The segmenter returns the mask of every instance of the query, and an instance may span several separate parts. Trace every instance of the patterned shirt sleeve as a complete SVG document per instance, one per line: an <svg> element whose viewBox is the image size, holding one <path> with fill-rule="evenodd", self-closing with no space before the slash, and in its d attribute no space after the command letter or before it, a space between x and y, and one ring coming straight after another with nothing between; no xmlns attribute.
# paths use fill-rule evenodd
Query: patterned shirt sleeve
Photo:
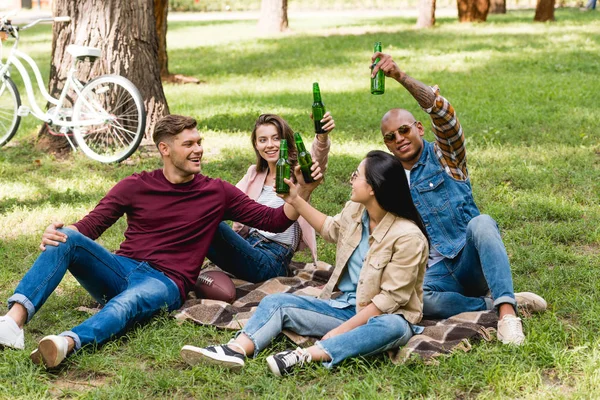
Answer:
<svg viewBox="0 0 600 400"><path fill-rule="evenodd" d="M465 140L462 128L453 108L451 104L441 95L438 87L433 85L432 89L436 96L434 104L430 109L424 109L430 116L432 122L432 126L436 139L434 146L436 155L447 174L458 180L467 180L468 176Z"/></svg>

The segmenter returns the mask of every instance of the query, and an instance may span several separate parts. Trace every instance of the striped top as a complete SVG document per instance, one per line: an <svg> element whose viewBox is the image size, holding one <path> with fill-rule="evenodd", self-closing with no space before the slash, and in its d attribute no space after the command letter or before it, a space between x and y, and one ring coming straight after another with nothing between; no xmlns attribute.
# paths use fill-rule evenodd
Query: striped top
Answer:
<svg viewBox="0 0 600 400"><path fill-rule="evenodd" d="M256 231L266 238L270 240L290 246L295 250L299 244L301 231L297 221L296 221L285 231L281 233L273 233L252 228L250 232ZM260 204L274 208L281 207L285 202L282 198L278 197L273 187L264 184L261 193L256 201Z"/></svg>
<svg viewBox="0 0 600 400"><path fill-rule="evenodd" d="M434 104L430 109L422 109L429 114L432 122L432 127L437 140L434 144L435 153L442 166L447 174L458 180L464 181L468 179L468 175L466 153L465 140L462 128L452 106L441 94L437 85L432 87L432 89L436 96Z"/></svg>

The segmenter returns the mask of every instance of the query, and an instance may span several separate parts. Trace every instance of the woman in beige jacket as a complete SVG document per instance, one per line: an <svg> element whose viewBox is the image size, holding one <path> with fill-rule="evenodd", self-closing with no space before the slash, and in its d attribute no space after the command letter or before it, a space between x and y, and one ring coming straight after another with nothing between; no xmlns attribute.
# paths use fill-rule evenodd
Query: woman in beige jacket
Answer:
<svg viewBox="0 0 600 400"><path fill-rule="evenodd" d="M404 345L419 328L412 325L421 321L423 304L422 284L428 257L428 243L423 225L413 204L402 164L393 156L381 151L370 151L352 175L352 197L340 214L330 218L316 210L300 197L294 184L290 182L290 194L285 198L326 240L337 243L335 270L319 299L289 294L276 294L265 297L244 328L229 344L202 348L184 345L182 356L190 364L205 362L236 368L244 366L247 355L255 355L267 346L284 328L302 335L322 338L308 349L289 350L267 357L269 369L277 376L287 374L298 364L319 360L329 367L350 357L371 355Z"/></svg>

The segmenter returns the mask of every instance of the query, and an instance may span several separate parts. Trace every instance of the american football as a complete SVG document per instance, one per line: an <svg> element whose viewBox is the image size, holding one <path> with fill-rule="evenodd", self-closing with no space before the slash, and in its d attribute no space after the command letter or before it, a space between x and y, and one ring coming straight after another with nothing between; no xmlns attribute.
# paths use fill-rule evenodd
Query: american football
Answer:
<svg viewBox="0 0 600 400"><path fill-rule="evenodd" d="M217 300L223 301L229 303L233 303L236 298L236 290L234 284L227 274L220 271L208 271L200 274L195 286L195 293L197 298Z"/></svg>

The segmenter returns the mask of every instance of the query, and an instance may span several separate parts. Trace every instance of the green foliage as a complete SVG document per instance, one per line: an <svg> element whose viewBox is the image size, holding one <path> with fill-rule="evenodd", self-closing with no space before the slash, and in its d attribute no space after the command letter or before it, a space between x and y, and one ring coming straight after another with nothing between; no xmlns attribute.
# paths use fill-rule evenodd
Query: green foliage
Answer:
<svg viewBox="0 0 600 400"><path fill-rule="evenodd" d="M487 24L460 25L454 19L440 18L436 29L415 31L413 18L374 18L331 14L291 20L292 32L277 38L260 37L255 31L255 21L170 22L168 40L170 71L198 77L202 85L164 86L171 112L195 116L205 137L204 174L236 182L255 158L248 139L255 117L266 111L280 114L309 141L312 81L319 81L325 105L334 115L337 127L331 137L333 144L325 183L313 194L313 205L331 216L340 210L349 196L349 176L369 149L384 148L378 129L380 116L391 107L406 107L429 126L426 116L403 88L388 79L385 96L370 96L368 68L373 42L379 40L409 74L427 83L438 84L457 110L468 140L469 167L479 208L498 220L512 264L516 291L534 291L547 298L550 308L546 313L523 319L528 342L520 348L509 348L496 342L475 344L470 352L450 355L431 366L416 360L396 367L384 357L348 360L332 371L316 365L286 379L277 380L266 371L265 356L290 345L281 338L237 375L214 367L187 367L178 355L182 344L206 345L227 341L233 333L174 321L165 314L128 332L126 336L97 349L84 349L55 371L47 372L29 362L28 354L42 336L67 330L87 317L77 306L94 307L93 301L69 274L26 329L26 351L0 351L0 398L325 398L594 398L599 389L600 343L597 337L600 289L597 267L600 263L600 123L596 94L600 92L600 28L594 14L558 8L556 24L532 24L532 10L491 16ZM72 222L85 215L118 180L136 171L160 168L159 159L138 153L127 165L100 165L77 153L64 161L34 149L38 121L27 116L14 142L0 151L0 298L7 298L37 256L40 233L53 218ZM48 73L51 34L48 26L24 33L23 45ZM99 240L106 247L114 251L122 240L126 222L122 219ZM334 246L318 241L320 258L333 264ZM301 253L295 259L308 261L308 254Z"/></svg>

